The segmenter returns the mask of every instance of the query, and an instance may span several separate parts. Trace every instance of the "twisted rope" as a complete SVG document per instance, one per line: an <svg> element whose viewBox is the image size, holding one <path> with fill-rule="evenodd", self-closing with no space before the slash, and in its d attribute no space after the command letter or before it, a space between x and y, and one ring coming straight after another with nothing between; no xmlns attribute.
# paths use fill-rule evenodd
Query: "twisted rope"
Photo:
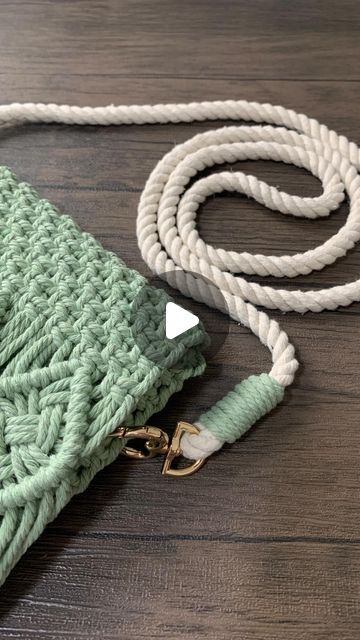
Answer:
<svg viewBox="0 0 360 640"><path fill-rule="evenodd" d="M137 223L138 242L143 258L154 272L163 275L184 294L227 313L234 319L249 328L271 352L273 365L269 375L278 386L274 387L274 399L280 397L279 387L286 387L292 383L298 364L286 333L263 311L259 311L256 307L303 313L310 310L316 312L348 305L360 299L360 280L316 291L276 289L249 281L235 274L286 277L308 274L331 264L353 247L360 237L360 152L357 145L313 119L280 106L243 101L217 101L201 103L133 106L82 107L50 104L14 104L0 107L0 122L59 122L69 124L105 125L188 122L219 119L265 123L260 126L230 126L197 135L167 153L151 173L140 199ZM198 207L208 196L225 191L244 193L270 209L298 217L316 218L329 215L347 195L351 207L346 223L334 236L314 249L292 256L269 256L221 250L207 244L199 237L195 221ZM244 173L223 171L197 181L187 190L187 186L197 173L216 164L230 163L246 159L260 159L280 161L307 169L323 183L323 195L314 198L293 196ZM198 422L203 431L197 436L184 436L182 442L183 451L188 457L205 456L220 447L225 440L225 434L216 429L211 419L207 416ZM258 404L248 419L248 427L269 401L258 393ZM234 415L233 432L241 421ZM197 278L188 272L197 273L207 279Z"/></svg>

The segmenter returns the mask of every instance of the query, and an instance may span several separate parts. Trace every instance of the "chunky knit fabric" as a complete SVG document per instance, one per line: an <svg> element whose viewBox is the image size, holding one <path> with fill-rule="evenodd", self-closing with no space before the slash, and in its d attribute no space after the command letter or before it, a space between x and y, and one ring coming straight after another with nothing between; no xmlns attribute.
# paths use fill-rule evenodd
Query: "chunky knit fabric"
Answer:
<svg viewBox="0 0 360 640"><path fill-rule="evenodd" d="M118 257L102 248L91 235L81 232L69 217L59 215L49 202L40 198L27 184L19 183L7 168L0 168L0 516L0 579L1 583L22 554L73 495L83 490L98 470L114 460L123 445L120 440L107 437L118 425L144 424L149 416L163 407L170 396L181 388L185 379L203 372L204 362L200 349L205 336L200 326L173 341L164 341L161 331L167 297L163 291L152 289L138 273L129 269ZM135 335L143 335L143 344L137 345L132 328L134 321L138 325ZM136 298L136 313L131 313Z"/></svg>

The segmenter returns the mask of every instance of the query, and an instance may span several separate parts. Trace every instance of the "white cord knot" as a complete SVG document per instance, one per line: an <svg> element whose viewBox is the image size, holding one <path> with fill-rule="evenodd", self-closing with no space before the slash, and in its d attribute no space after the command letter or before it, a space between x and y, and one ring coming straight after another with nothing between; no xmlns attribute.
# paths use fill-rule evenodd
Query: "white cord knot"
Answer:
<svg viewBox="0 0 360 640"><path fill-rule="evenodd" d="M224 442L215 437L214 435L199 423L198 422L194 424L201 430L199 434L184 433L181 439L181 446L182 454L187 458L191 460L204 459L222 447Z"/></svg>

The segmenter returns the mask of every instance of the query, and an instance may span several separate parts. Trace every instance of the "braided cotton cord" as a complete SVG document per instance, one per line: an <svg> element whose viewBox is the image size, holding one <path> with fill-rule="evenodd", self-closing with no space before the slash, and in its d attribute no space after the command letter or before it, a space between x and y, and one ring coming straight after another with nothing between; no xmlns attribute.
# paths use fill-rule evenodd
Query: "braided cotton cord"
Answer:
<svg viewBox="0 0 360 640"><path fill-rule="evenodd" d="M13 104L0 107L0 123L17 121L99 125L186 122L224 119L268 124L259 126L230 126L197 135L172 149L158 164L151 174L140 199L137 224L138 241L144 259L153 271L160 274L169 273L168 282L187 295L228 313L235 320L250 328L269 349L272 355L273 365L268 377L259 376L249 384L245 381L200 419L201 434L182 437L183 453L190 458L206 456L236 435L240 435L261 415L276 404L282 396L282 389L292 383L298 364L287 336L277 323L254 306L300 312L334 309L360 299L360 280L340 286L314 291L276 289L248 281L234 274L291 277L321 269L345 254L360 239L360 152L358 146L306 116L279 106L243 101L219 101L202 103L132 106L83 107L48 104ZM223 191L244 193L262 204L285 215L313 218L326 216L340 204L346 193L350 202L350 213L344 226L331 238L314 249L292 256L267 256L216 249L199 238L195 222L198 207L209 196ZM322 181L323 195L314 198L293 196L241 172L224 171L199 180L186 190L188 184L200 170L217 164L230 163L247 159L262 159L279 161L305 168ZM245 423L239 414L247 397L252 408ZM197 273L207 279L196 278L188 272ZM226 421L225 429L221 430L220 419ZM217 425L212 417L215 413Z"/></svg>

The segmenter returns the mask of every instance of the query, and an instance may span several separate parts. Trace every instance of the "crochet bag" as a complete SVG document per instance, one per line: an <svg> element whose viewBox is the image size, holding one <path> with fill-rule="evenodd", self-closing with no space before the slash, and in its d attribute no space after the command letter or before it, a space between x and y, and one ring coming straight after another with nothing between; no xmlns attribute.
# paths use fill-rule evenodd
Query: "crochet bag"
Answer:
<svg viewBox="0 0 360 640"><path fill-rule="evenodd" d="M102 248L91 235L81 232L69 217L59 215L49 202L40 198L30 186L19 182L7 168L0 167L0 337L1 341L0 358L0 498L2 517L0 528L0 578L2 582L24 551L40 534L47 523L54 518L73 495L84 490L97 471L115 459L123 445L123 439L106 437L118 426L145 424L148 418L164 406L171 394L181 389L185 379L202 373L205 365L200 349L205 337L201 326L185 333L175 341L159 339L168 297L163 291L144 286L145 279L125 265L118 257ZM137 315L144 328L144 351L156 350L158 365L143 354L134 340L132 305L134 298L142 300Z"/></svg>
<svg viewBox="0 0 360 640"><path fill-rule="evenodd" d="M151 269L185 294L224 312L248 328L269 348L272 360L271 372L248 377L183 432L177 430L172 445L158 444L161 451L168 450L166 466L179 452L195 462L189 470L196 470L208 456L227 442L233 442L282 399L285 387L292 383L298 365L292 344L277 322L255 306L300 312L334 309L360 299L360 280L316 291L277 289L250 281L237 274L293 278L320 269L346 254L360 238L360 153L358 145L306 116L279 106L228 100L202 103L132 106L84 107L49 104L16 104L0 106L0 123L27 122L57 122L80 125L140 124L225 119L268 123L263 125L225 127L200 134L174 148L157 164L146 184L138 207L137 234L141 254ZM134 433L128 427L142 425L165 405L170 395L180 389L187 378L201 374L205 365L201 350L206 338L201 324L171 341L164 334L165 307L169 299L164 292L149 287L143 278L63 216L25 184L19 182L6 167L0 170L0 543L0 582L4 581L15 562L75 493L83 491L97 471L113 460L123 448ZM348 194L350 212L346 223L331 239L301 255L269 256L216 249L201 239L196 228L196 212L207 197L225 191L242 193L283 214L311 218L329 215ZM323 193L317 197L301 198L284 192L242 172L223 171L194 180L197 173L214 165L258 158L289 163L305 168L322 181ZM119 427L116 438L108 437Z"/></svg>

